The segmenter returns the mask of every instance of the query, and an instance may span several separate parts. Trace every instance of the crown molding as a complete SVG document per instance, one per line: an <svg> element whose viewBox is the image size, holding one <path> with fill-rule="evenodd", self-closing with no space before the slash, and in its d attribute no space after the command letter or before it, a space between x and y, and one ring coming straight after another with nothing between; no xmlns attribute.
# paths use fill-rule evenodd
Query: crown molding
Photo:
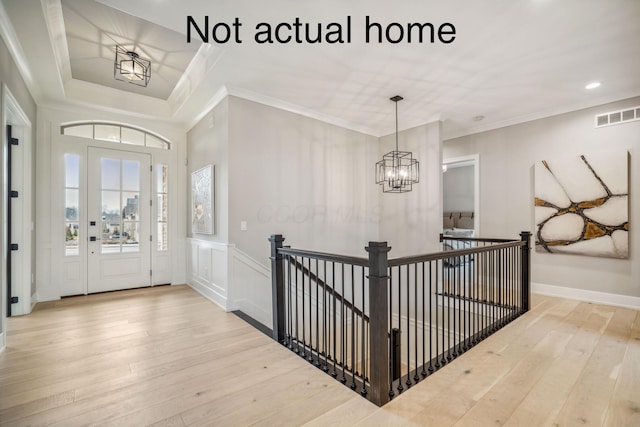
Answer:
<svg viewBox="0 0 640 427"><path fill-rule="evenodd" d="M516 117L506 120L498 121L474 126L459 128L449 132L444 132L443 140L448 140L480 133L526 123L533 121L591 108L640 96L640 91L634 93L622 92L589 100L582 102L551 108L531 114Z"/></svg>
<svg viewBox="0 0 640 427"><path fill-rule="evenodd" d="M41 93L35 82L27 61L26 56L13 26L5 8L2 2L0 2L0 35L4 41L17 67L19 72L23 79L31 95L37 103L42 98Z"/></svg>
<svg viewBox="0 0 640 427"><path fill-rule="evenodd" d="M255 102L275 108L286 111L347 129L373 136L380 137L377 131L370 127L357 124L329 115L317 112L317 111L278 99L241 88L227 86L228 94L232 96Z"/></svg>
<svg viewBox="0 0 640 427"><path fill-rule="evenodd" d="M62 7L60 0L41 0L44 18L59 74L60 79L63 86L72 79L70 60Z"/></svg>

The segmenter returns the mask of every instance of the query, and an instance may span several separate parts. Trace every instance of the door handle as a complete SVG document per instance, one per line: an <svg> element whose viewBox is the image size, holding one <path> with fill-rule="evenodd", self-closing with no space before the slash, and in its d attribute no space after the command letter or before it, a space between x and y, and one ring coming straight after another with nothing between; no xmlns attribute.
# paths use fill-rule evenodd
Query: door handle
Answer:
<svg viewBox="0 0 640 427"><path fill-rule="evenodd" d="M97 241L101 240L95 236L90 236L90 238L89 238L91 242Z"/></svg>

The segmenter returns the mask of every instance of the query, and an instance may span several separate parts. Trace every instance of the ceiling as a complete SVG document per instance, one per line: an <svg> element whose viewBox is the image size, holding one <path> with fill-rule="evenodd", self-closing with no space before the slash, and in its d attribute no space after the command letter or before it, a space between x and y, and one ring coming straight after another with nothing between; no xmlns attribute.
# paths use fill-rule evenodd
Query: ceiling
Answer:
<svg viewBox="0 0 640 427"><path fill-rule="evenodd" d="M79 0L62 0L61 3L72 78L165 100L169 98L171 93L193 59L201 43L186 43L182 34L93 1ZM114 58L116 44L126 51L133 51L143 58L151 61L151 79L147 87L131 85L127 82L114 79Z"/></svg>
<svg viewBox="0 0 640 427"><path fill-rule="evenodd" d="M24 56L19 65L28 70L25 79L39 103L88 105L160 119L189 128L226 94L241 96L378 136L394 132L395 109L389 97L399 94L405 98L399 105L399 128L404 129L442 119L445 138L482 131L640 95L640 1L636 0L431 0L375 1L367 0L308 2L285 0L259 2L252 0L100 0L1 0L18 42L7 43L12 51ZM296 17L316 31L335 21L345 29L348 15L351 19L351 42L339 44L319 43L257 44L253 37L258 23L293 23ZM384 27L391 23L452 23L457 30L453 43L366 42L366 17ZM155 63L149 88L140 88L113 80L109 37L138 49ZM241 43L186 43L187 16L191 16L203 28L207 15L211 26L220 22L230 24L238 17ZM600 80L601 87L586 91L585 84Z"/></svg>

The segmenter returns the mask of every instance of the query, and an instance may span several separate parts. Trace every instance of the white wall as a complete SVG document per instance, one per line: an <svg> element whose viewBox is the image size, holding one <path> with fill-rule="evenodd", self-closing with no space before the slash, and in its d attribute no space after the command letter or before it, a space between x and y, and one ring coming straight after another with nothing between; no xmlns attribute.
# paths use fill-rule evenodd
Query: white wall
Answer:
<svg viewBox="0 0 640 427"><path fill-rule="evenodd" d="M187 160L188 164L186 184L184 188L188 198L188 202L185 206L187 218L187 226L188 236L194 239L222 243L228 243L229 203L229 133L228 129L229 111L228 100L224 99L197 124L187 133ZM213 234L193 234L191 226L192 215L191 196L191 173L209 164L214 165L214 186L213 191L214 209L214 229Z"/></svg>
<svg viewBox="0 0 640 427"><path fill-rule="evenodd" d="M287 244L303 249L367 256L364 248L369 241L377 240L379 223L378 192L374 177L374 166L378 156L378 142L377 138L258 103L230 96L221 102L188 133L189 173L207 164L215 164L215 235L193 234L189 240L189 284L228 310L239 309L268 326L271 322L270 251L268 237L272 234L284 234ZM241 221L246 222L246 231L241 231Z"/></svg>
<svg viewBox="0 0 640 427"><path fill-rule="evenodd" d="M474 166L470 166L454 167L449 166L448 170L443 173L443 212L474 212Z"/></svg>
<svg viewBox="0 0 640 427"><path fill-rule="evenodd" d="M479 153L482 159L480 170L481 201L480 206L482 235L488 237L501 237L514 238L523 230L534 231L533 206L533 163L538 160L601 152L627 150L631 155L630 174L630 259L625 260L558 254L532 253L532 282L590 292L598 292L640 297L640 234L635 223L640 217L640 121L599 128L594 128L594 115L640 105L640 98L635 98L526 123L445 141L444 146L445 158Z"/></svg>
<svg viewBox="0 0 640 427"><path fill-rule="evenodd" d="M374 174L374 165L377 160L377 138L299 115L236 97L229 97L230 112L229 117L229 239L236 247L264 265L269 265L269 245L267 239L271 234L283 234L286 240L285 244L298 248L366 257L364 248L369 241L378 239L378 202ZM247 221L247 231L240 231L240 221Z"/></svg>
<svg viewBox="0 0 640 427"><path fill-rule="evenodd" d="M419 161L420 171L420 182L414 186L412 192L395 194L382 192L380 188L376 188L378 194L381 213L380 240L387 241L392 248L389 257L394 258L402 256L435 252L439 250L439 235L442 230L442 157L441 122L435 122L404 131L399 133L399 149L403 151L412 151ZM395 148L395 133L380 139L378 160L386 153Z"/></svg>

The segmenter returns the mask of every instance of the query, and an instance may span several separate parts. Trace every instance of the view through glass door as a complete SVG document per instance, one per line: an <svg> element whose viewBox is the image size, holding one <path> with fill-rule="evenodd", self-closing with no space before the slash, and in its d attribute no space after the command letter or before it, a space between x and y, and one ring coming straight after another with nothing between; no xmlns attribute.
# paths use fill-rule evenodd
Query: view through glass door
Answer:
<svg viewBox="0 0 640 427"><path fill-rule="evenodd" d="M87 277L88 293L126 289L151 285L151 169L151 156L148 154L88 147L88 154L87 231L88 237L87 252L88 273Z"/></svg>

